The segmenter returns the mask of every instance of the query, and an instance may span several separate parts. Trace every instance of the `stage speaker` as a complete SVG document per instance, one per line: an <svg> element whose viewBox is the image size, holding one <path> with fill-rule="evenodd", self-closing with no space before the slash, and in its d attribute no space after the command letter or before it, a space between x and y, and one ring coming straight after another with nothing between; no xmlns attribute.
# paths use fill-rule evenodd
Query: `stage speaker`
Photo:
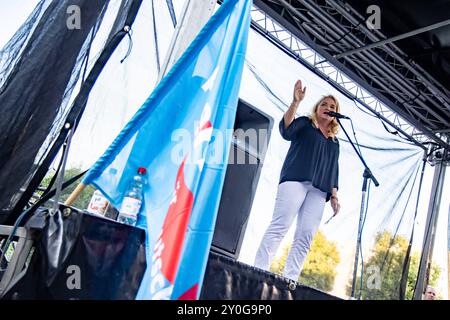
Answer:
<svg viewBox="0 0 450 320"><path fill-rule="evenodd" d="M217 218L213 237L211 250L234 259L238 258L243 238L251 209L263 162L267 148L273 124L273 119L244 101L240 100L238 106L234 128L233 141L230 147L229 159Z"/></svg>

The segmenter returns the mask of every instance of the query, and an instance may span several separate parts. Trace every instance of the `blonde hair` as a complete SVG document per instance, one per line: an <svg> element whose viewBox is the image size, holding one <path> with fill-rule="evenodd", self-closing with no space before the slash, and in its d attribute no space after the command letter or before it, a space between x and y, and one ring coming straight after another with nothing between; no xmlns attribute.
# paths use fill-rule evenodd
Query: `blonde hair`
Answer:
<svg viewBox="0 0 450 320"><path fill-rule="evenodd" d="M315 127L318 128L317 111L317 110L319 106L323 100L329 98L333 100L335 102L336 106L336 111L334 111L340 113L340 109L339 102L335 96L331 95L326 95L321 98L314 106L311 113L310 118ZM336 119L334 117L333 119L329 125L328 130L328 136L333 138L334 141L339 130L339 125Z"/></svg>

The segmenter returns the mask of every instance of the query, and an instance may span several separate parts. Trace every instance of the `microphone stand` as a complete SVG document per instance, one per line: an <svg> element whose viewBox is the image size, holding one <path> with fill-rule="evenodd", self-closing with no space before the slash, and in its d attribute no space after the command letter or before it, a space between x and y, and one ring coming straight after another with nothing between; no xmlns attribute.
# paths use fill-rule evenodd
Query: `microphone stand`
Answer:
<svg viewBox="0 0 450 320"><path fill-rule="evenodd" d="M368 179L371 179L375 185L375 186L379 187L379 183L373 175L359 151L357 149L347 133L345 129L342 125L339 118L337 116L336 119L356 153L364 166L362 193L358 231L357 239L355 256L353 273L353 277L351 295L354 299L355 294L355 290L357 274L359 253L361 245L362 229L365 207L365 202L367 189ZM363 279L360 280L363 281Z"/></svg>

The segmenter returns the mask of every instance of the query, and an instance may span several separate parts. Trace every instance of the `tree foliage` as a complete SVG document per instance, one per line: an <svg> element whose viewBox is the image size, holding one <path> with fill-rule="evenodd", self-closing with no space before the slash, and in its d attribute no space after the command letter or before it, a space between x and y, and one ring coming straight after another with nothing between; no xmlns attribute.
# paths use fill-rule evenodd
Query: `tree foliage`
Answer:
<svg viewBox="0 0 450 320"><path fill-rule="evenodd" d="M86 209L95 190L92 186L87 186L72 205L73 206L80 209ZM81 178L75 182L64 190L62 192L60 197L59 202L64 202L69 196L80 182L81 182ZM77 167L73 167L65 170L64 181L65 181L81 173L82 169ZM49 173L43 180L41 185L44 189L48 186L54 174L55 173ZM53 184L53 189L55 186Z"/></svg>
<svg viewBox="0 0 450 320"><path fill-rule="evenodd" d="M363 283L360 282L361 276L357 276L355 291L355 296L365 300L395 300L400 298L400 288L404 262L409 242L407 238L399 235L393 237L391 232L384 231L377 234L375 238L375 242L371 252L370 257L364 257L369 260L364 261ZM414 252L411 256L406 289L406 299L412 299L418 271L420 258L418 252ZM432 264L431 270L429 284L435 286L439 278L441 270L436 264ZM351 295L351 284L352 278L347 287L347 294Z"/></svg>

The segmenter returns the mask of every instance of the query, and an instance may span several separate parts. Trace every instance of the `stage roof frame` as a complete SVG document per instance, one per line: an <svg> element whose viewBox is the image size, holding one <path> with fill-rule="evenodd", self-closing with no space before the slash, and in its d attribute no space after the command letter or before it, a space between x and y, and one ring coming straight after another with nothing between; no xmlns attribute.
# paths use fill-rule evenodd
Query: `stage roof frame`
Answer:
<svg viewBox="0 0 450 320"><path fill-rule="evenodd" d="M300 61L307 67L348 97L362 105L413 142L424 147L430 143L436 147L450 149L450 83L446 82L450 77L446 63L450 61L448 49L431 50L430 54L439 51L441 65L423 59L416 62L408 47L423 46L424 36L434 37L450 35L450 19L430 23L430 19L415 20L407 26L402 24L397 28L395 23L390 24L381 18L381 29L370 29L366 22L369 15L361 11L365 1L319 0L255 0L252 12L252 28L292 57ZM378 4L389 19L395 11L391 6L392 1L371 1ZM429 3L450 4L448 0L435 1L431 0L427 3L431 11L434 7ZM412 31L420 29L417 34L405 31ZM406 10L414 10L415 5ZM450 17L450 9L445 14ZM445 44L446 39L439 39Z"/></svg>

